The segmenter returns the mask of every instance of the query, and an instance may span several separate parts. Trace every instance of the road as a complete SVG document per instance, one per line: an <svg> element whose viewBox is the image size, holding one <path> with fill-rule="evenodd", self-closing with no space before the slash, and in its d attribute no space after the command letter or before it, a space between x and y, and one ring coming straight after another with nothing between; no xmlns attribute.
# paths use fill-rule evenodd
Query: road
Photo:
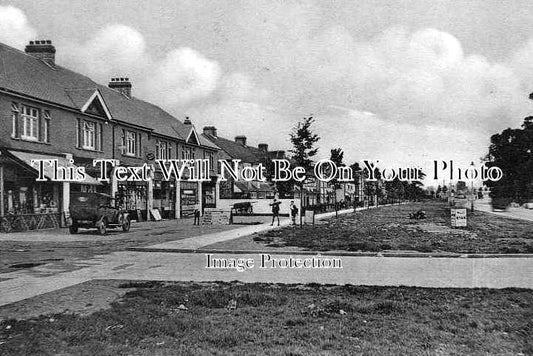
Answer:
<svg viewBox="0 0 533 356"><path fill-rule="evenodd" d="M234 238L253 232L272 228L267 224L242 227L229 231L220 231L183 239L176 243L156 244L153 250L139 251L121 251L75 260L76 270L59 270L55 264L47 264L0 274L0 306L95 279L183 281L229 281L283 283L309 283L399 286L477 288L504 288L508 287L533 288L533 256L513 256L491 258L477 257L473 258L461 257L397 257L367 256L326 256L330 258L339 258L343 268L333 269L299 268L259 268L259 262L262 257L258 254L234 254L230 253L218 254L213 257L227 260L234 259L254 259L254 267L241 272L234 268L216 269L206 268L206 255L202 253L185 253L167 252L178 247L185 249L195 249L216 242ZM290 258L292 255L277 255L273 253L271 257L279 260ZM304 259L310 255L300 255L296 252L292 257Z"/></svg>
<svg viewBox="0 0 533 356"><path fill-rule="evenodd" d="M477 210L493 214L510 218L531 221L533 221L533 210L522 208L514 208L510 207L505 211L493 211L489 200L479 200L475 202L474 210Z"/></svg>

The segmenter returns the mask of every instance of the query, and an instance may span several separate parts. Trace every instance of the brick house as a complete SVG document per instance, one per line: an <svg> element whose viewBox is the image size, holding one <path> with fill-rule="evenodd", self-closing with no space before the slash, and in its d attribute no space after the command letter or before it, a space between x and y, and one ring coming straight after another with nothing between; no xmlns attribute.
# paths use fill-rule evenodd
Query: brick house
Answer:
<svg viewBox="0 0 533 356"><path fill-rule="evenodd" d="M195 183L163 180L154 159L205 158L213 159L219 148L197 132L189 120L182 122L155 105L136 98L132 95L132 84L128 78L112 78L108 86L100 85L87 77L55 64L55 48L50 41L31 41L23 52L0 43L0 203L1 231L11 231L55 227L64 224L64 215L69 209L70 191L97 191L106 192L120 199L126 208L147 218L151 209L159 209L164 218L176 218L186 216L194 204L215 204L215 170L211 171L214 182ZM95 178L100 176L99 171L91 165L96 158L118 160L123 166L141 166L145 163L152 165L153 179L146 182L100 182ZM53 182L51 168L44 171L47 181L37 182L37 170L30 160L39 159L58 159L60 165L68 166L71 159L74 166L85 166L88 176L83 182Z"/></svg>
<svg viewBox="0 0 533 356"><path fill-rule="evenodd" d="M266 168L267 161L271 155L268 150L268 144L260 144L256 147L247 145L247 140L246 136L236 136L234 140L228 139L218 136L216 127L212 126L207 126L203 128L203 136L220 148L220 150L217 155L217 160L227 160L230 164L232 160L236 159L240 160L240 169L247 167L257 167L260 163ZM270 199L274 197L275 193L275 189L272 184L265 182L258 181L246 182L242 180L233 182L232 178L225 182L220 182L220 199Z"/></svg>

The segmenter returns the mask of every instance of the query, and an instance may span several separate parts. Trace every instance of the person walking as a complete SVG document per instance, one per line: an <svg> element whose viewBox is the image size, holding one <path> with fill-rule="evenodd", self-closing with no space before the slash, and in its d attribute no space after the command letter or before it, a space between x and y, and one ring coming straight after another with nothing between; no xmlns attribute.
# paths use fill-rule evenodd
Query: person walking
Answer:
<svg viewBox="0 0 533 356"><path fill-rule="evenodd" d="M292 220L292 224L295 225L296 225L296 218L298 214L299 209L298 208L294 203L294 201L291 201L290 204L290 213Z"/></svg>
<svg viewBox="0 0 533 356"><path fill-rule="evenodd" d="M274 198L272 203L269 205L272 206L272 221L271 225L272 227L276 218L277 218L277 225L280 226L280 222L279 217L280 206L281 202L277 201L278 200Z"/></svg>
<svg viewBox="0 0 533 356"><path fill-rule="evenodd" d="M193 225L200 225L200 210L198 204L196 204L194 208L194 220Z"/></svg>

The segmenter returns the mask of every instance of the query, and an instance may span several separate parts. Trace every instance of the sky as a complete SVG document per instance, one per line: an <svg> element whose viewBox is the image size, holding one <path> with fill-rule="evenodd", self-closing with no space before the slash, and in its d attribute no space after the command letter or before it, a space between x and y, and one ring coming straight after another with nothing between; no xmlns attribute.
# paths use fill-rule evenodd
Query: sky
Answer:
<svg viewBox="0 0 533 356"><path fill-rule="evenodd" d="M237 135L247 135L249 144L268 143L271 149L290 149L290 129L304 117L313 116L316 120L314 128L319 137L319 158L327 158L331 148L341 147L345 152L345 161L379 160L383 167L420 166L427 170L434 160L454 160L457 167L478 164L488 150L490 136L508 127L517 128L533 111L533 102L527 98L533 87L533 4L531 0L396 1L258 1L130 1L6 1L0 0L0 41L20 49L31 39L51 39L56 47L56 62L106 84L111 77L129 77L133 83L133 95L157 104L181 120L188 116L199 130L206 125L216 126L220 136L231 138Z"/></svg>

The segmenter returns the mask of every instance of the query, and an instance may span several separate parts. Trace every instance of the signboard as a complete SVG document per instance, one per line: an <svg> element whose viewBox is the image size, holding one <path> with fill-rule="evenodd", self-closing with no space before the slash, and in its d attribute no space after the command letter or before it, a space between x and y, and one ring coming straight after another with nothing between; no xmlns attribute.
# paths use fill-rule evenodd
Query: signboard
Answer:
<svg viewBox="0 0 533 356"><path fill-rule="evenodd" d="M307 210L305 211L304 222L307 224L313 224L314 226L315 220L315 212L312 210Z"/></svg>
<svg viewBox="0 0 533 356"><path fill-rule="evenodd" d="M155 221L159 221L162 220L160 213L158 209L151 209L150 212L152 215Z"/></svg>
<svg viewBox="0 0 533 356"><path fill-rule="evenodd" d="M466 227L467 225L467 209L451 209L451 226L454 227Z"/></svg>

